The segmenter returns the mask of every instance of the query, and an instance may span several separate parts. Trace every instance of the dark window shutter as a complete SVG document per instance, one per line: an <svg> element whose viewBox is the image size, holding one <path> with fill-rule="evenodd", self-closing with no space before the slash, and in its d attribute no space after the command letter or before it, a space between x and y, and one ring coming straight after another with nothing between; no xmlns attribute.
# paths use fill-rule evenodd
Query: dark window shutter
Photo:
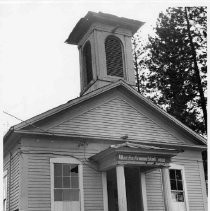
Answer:
<svg viewBox="0 0 210 211"><path fill-rule="evenodd" d="M117 37L110 35L112 36L108 36L105 41L106 62L107 68L107 74L113 76L123 77L123 63L122 46L121 41Z"/></svg>
<svg viewBox="0 0 210 211"><path fill-rule="evenodd" d="M83 50L84 60L84 66L86 67L84 67L86 75L85 74L86 80L85 78L86 84L89 84L92 79L93 79L92 66L91 48L90 42L88 41L85 45Z"/></svg>

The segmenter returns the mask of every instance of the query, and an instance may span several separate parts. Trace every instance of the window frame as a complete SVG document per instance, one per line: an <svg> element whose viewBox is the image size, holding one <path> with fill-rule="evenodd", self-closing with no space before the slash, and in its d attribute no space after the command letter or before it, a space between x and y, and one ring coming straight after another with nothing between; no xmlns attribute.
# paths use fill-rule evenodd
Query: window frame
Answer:
<svg viewBox="0 0 210 211"><path fill-rule="evenodd" d="M72 164L77 164L78 166L78 170L79 176L78 174L79 180L79 186L80 192L79 196L80 204L80 211L84 211L84 197L83 180L83 167L82 162L77 159L72 157L70 158L63 157L61 158L50 158L50 168L51 186L51 211L54 211L54 165L55 163Z"/></svg>
<svg viewBox="0 0 210 211"><path fill-rule="evenodd" d="M171 198L172 201L172 197L171 192L174 190L171 190L170 175L170 174L169 170L172 169L177 170L181 170L182 181L183 185L184 198L184 202L186 207L186 211L189 211L189 209L188 196L187 189L185 175L185 170L183 165L173 164L175 163L170 163L170 166L168 171L169 181L169 186Z"/></svg>
<svg viewBox="0 0 210 211"><path fill-rule="evenodd" d="M114 78L121 79L126 78L125 63L125 49L124 44L121 38L117 36L112 34L108 34L104 39L104 46L105 58L106 72L106 76L110 78ZM116 38L117 42L118 40L121 47L122 61L122 72L123 76L111 75L108 74L107 59L106 44L106 42L109 37L114 37L115 40Z"/></svg>
<svg viewBox="0 0 210 211"><path fill-rule="evenodd" d="M175 183L176 188L174 189L173 190L171 186L171 193L179 193L177 194L181 193L183 194L184 200L183 202L185 202L186 198L185 200L184 191L183 185L182 170L180 169L169 169L169 175L171 175L171 171L174 171L174 177L176 178L170 178L170 183L172 187L172 181L176 182ZM182 179L177 179L176 176L178 171L180 172L181 178ZM179 182L181 182L181 189L179 189L178 181Z"/></svg>
<svg viewBox="0 0 210 211"><path fill-rule="evenodd" d="M92 41L88 40L83 44L82 51L82 60L83 82L85 86L88 86L94 79L93 68L93 64L92 60L93 58L92 51L92 47L91 42ZM90 56L89 54L90 58L90 62L89 60L91 66L89 66L90 69L87 68L87 63L88 59L87 61L86 51L89 50L90 50ZM91 74L91 77L89 82L88 80L88 76L89 78L88 74L90 70ZM89 46L89 49L88 48Z"/></svg>

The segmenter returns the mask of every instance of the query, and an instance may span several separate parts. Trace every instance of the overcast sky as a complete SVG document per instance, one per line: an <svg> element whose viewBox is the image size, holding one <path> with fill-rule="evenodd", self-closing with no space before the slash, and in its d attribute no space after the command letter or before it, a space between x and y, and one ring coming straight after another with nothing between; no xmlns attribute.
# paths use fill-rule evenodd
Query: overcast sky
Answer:
<svg viewBox="0 0 210 211"><path fill-rule="evenodd" d="M3 111L7 112L23 120L27 119L66 102L74 98L79 96L80 89L79 80L79 58L77 46L68 45L64 43L73 28L80 19L86 15L88 11L101 12L113 14L119 16L147 22L143 29L144 35L148 33L148 26L155 23L160 11L164 11L169 6L200 6L207 5L207 1L197 0L184 1L166 0L112 0L94 1L86 0L50 1L38 0L28 1L24 0L20 1L8 0L4 1L0 0L0 137L3 136L9 127L20 122L14 118L3 113ZM0 154L2 158L3 147L0 146ZM0 181L2 181L2 171L0 171ZM2 198L2 191L0 191L0 198ZM0 166L2 166L2 161L0 158ZM0 210L2 205L0 202Z"/></svg>
<svg viewBox="0 0 210 211"><path fill-rule="evenodd" d="M90 1L86 0L68 1L0 1L0 101L2 110L11 114L23 120L27 119L66 102L74 98L79 96L80 89L79 80L79 58L77 46L69 45L64 43L73 28L80 19L85 16L88 11L101 12L113 14L119 16L138 20L146 22L144 33L148 33L148 26L154 24L160 11L164 11L169 6L173 6L175 2L177 6L184 6L183 1L180 3L176 1L153 1L148 0L128 1L119 0ZM14 118L1 112L0 132L4 134L9 127L20 122ZM194 1L197 3L202 1Z"/></svg>

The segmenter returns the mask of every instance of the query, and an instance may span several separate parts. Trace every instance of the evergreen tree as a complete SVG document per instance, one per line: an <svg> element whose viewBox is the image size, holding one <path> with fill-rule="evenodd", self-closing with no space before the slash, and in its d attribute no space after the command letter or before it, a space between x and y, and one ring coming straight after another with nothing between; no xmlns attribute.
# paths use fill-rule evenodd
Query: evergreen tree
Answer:
<svg viewBox="0 0 210 211"><path fill-rule="evenodd" d="M206 65L207 50L206 43L207 36L206 11L206 7L178 8L168 8L165 13L160 13L155 28L155 36L149 36L148 42L146 46L136 43L141 43L141 37L136 36L134 39L134 61L137 78L138 89L142 94L146 95L158 105L164 109L170 114L178 119L193 130L201 134L206 134L207 121L206 100L205 95L207 83L206 82L206 74L207 70Z"/></svg>
<svg viewBox="0 0 210 211"><path fill-rule="evenodd" d="M207 70L207 7L179 7L177 8L168 8L165 13L161 12L154 28L155 35L148 38L148 42L142 41L140 34L136 34L133 40L134 65L137 78L137 83L138 91L149 98L155 103L196 132L202 135L207 135L207 114L206 101L207 82L206 78ZM207 180L207 153L205 150L202 154L203 158L205 177Z"/></svg>

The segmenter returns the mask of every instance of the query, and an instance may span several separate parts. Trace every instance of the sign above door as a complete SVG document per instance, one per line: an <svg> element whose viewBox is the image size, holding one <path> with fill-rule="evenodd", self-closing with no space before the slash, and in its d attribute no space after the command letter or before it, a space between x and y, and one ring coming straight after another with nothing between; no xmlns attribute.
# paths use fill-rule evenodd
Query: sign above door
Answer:
<svg viewBox="0 0 210 211"><path fill-rule="evenodd" d="M124 142L126 143L116 145L112 145L107 149L96 154L89 158L90 160L91 161L95 163L100 171L104 171L112 168L118 165L133 166L137 166L142 167L145 171L149 170L153 168L159 168L168 167L170 162L171 162L171 157L175 156L182 151L174 149L164 148L153 146L138 144L128 142Z"/></svg>

